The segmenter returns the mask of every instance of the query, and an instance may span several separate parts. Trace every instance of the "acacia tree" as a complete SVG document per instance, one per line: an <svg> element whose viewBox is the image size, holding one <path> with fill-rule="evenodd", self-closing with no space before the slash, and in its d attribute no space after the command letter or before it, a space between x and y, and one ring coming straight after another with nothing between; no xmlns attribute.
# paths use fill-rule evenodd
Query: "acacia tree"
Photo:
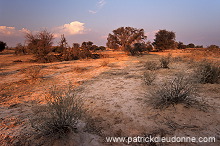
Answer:
<svg viewBox="0 0 220 146"><path fill-rule="evenodd" d="M48 30L44 30L40 32L38 32L38 33L34 35L31 33L27 33L26 36L26 41L28 44L28 49L34 54L38 61L39 60L43 62L48 62L48 58L47 56L52 50L53 38L54 40L53 34L47 31Z"/></svg>
<svg viewBox="0 0 220 146"><path fill-rule="evenodd" d="M175 33L171 31L164 30L160 30L156 33L155 37L157 37L154 40L153 44L157 50L162 51L162 50L171 49L175 47Z"/></svg>
<svg viewBox="0 0 220 146"><path fill-rule="evenodd" d="M139 29L131 27L121 27L113 31L113 34L109 33L111 34L108 35L107 42L106 46L112 49L117 49L121 48L123 50L127 47L125 46L129 46L133 44L142 42L148 37L144 35L144 29Z"/></svg>

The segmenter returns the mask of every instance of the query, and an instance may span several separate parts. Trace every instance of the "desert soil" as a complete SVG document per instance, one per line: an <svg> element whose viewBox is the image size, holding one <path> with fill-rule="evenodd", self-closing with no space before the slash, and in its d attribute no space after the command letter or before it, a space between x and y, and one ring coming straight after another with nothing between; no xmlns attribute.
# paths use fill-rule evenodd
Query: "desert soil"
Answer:
<svg viewBox="0 0 220 146"><path fill-rule="evenodd" d="M70 61L41 64L42 63L31 63L27 61L33 57L31 56L0 55L1 66L0 71L0 93L1 97L0 106L0 129L1 133L0 142L3 145L80 145L84 146L101 145L126 145L126 143L106 143L105 137L110 136L122 137L143 136L153 135L156 136L175 136L202 137L209 137L211 136L216 138L216 143L207 143L214 146L220 145L220 84L198 84L198 96L204 99L210 107L204 111L193 107L187 108L180 104L163 110L155 109L148 103L150 92L168 80L175 77L179 72L189 74L192 70L190 62L184 61L172 62L169 69L160 69L155 71L156 79L151 86L146 85L143 79L143 75L146 70L144 64L147 60L154 61L158 61L161 55L165 55L168 53L154 53L137 57L126 56L123 52L116 52L106 51L107 57L103 59ZM31 109L35 106L41 104L45 104L44 96L48 93L48 89L54 85L61 87L67 86L70 82L76 87L78 96L83 98L85 108L87 109L87 114L92 118L79 122L79 133L71 133L67 138L54 141L40 137L36 137L34 131L30 125L29 119L32 115ZM25 70L36 65L41 67L40 73L36 79L30 78L30 74ZM163 145L208 145L205 143L167 143ZM131 145L150 145L145 143L134 143ZM16 60L22 60L22 62L12 62ZM84 123L88 123L86 127Z"/></svg>

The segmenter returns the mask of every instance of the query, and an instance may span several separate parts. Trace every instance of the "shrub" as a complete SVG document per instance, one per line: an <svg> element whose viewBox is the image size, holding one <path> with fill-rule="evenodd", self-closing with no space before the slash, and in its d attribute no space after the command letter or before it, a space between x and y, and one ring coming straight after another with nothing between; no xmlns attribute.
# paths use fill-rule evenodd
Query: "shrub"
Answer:
<svg viewBox="0 0 220 146"><path fill-rule="evenodd" d="M0 52L2 52L6 47L7 46L5 42L0 41Z"/></svg>
<svg viewBox="0 0 220 146"><path fill-rule="evenodd" d="M79 98L77 98L71 86L66 90L58 89L57 87L53 87L50 91L50 95L46 97L47 104L44 106L40 106L33 109L34 115L31 119L30 121L33 128L39 132L44 135L59 137L59 138L66 135L67 134L72 131L76 132L77 128L77 124L83 113L82 104L82 100Z"/></svg>
<svg viewBox="0 0 220 146"><path fill-rule="evenodd" d="M125 53L126 51L129 55L133 56L137 55L141 55L144 51L147 51L147 48L144 43L136 43L132 46L128 45L125 47Z"/></svg>
<svg viewBox="0 0 220 146"><path fill-rule="evenodd" d="M80 49L78 48L66 48L63 53L63 60L67 61L72 60L78 60L80 57Z"/></svg>
<svg viewBox="0 0 220 146"><path fill-rule="evenodd" d="M109 62L110 61L105 61L101 62L100 66L101 64L101 67L105 67L108 66Z"/></svg>
<svg viewBox="0 0 220 146"><path fill-rule="evenodd" d="M31 33L27 33L26 36L26 40L28 44L28 48L30 52L34 54L37 59L37 61L40 60L40 62L49 62L48 58L47 60L47 56L51 51L52 53L52 44L53 44L52 40L54 39L53 34L47 31L48 30L44 30L34 35Z"/></svg>
<svg viewBox="0 0 220 146"><path fill-rule="evenodd" d="M23 55L27 54L27 52L25 46L24 46L20 43L18 43L15 48L15 54L18 55Z"/></svg>
<svg viewBox="0 0 220 146"><path fill-rule="evenodd" d="M204 83L202 84L209 83L213 84L215 83L219 83L220 77L220 69L219 65L213 63L206 60L202 60L204 61L199 62L195 71L195 75L196 75L200 83Z"/></svg>
<svg viewBox="0 0 220 146"><path fill-rule="evenodd" d="M36 79L40 77L40 75L41 77L40 72L42 68L42 66L39 66L35 65L37 66L32 66L26 69L25 70L26 76L31 78L32 79Z"/></svg>
<svg viewBox="0 0 220 146"><path fill-rule="evenodd" d="M164 56L160 58L161 68L169 68L169 66L168 66L171 60L171 54L166 55L168 56Z"/></svg>
<svg viewBox="0 0 220 146"><path fill-rule="evenodd" d="M156 75L155 72L150 71L146 71L145 73L144 71L144 80L145 84L150 85L151 85L154 80L156 79Z"/></svg>
<svg viewBox="0 0 220 146"><path fill-rule="evenodd" d="M144 65L145 69L150 70L157 70L158 68L158 64L154 61L147 61Z"/></svg>
<svg viewBox="0 0 220 146"><path fill-rule="evenodd" d="M84 72L88 70L86 67L77 67L79 66L76 67L73 69L75 72L80 73Z"/></svg>
<svg viewBox="0 0 220 146"><path fill-rule="evenodd" d="M177 104L182 103L188 106L193 106L193 104L197 102L196 98L195 97L196 93L195 86L192 84L190 79L182 75L178 75L172 80L160 86L151 93L151 103L153 104L154 108L158 108L161 109L169 107L171 105L175 106L173 105Z"/></svg>

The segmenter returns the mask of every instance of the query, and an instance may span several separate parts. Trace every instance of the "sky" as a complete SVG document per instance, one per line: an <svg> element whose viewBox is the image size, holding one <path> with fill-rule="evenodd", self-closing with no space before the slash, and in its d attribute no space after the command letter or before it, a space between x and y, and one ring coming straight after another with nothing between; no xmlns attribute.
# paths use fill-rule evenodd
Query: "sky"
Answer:
<svg viewBox="0 0 220 146"><path fill-rule="evenodd" d="M17 43L25 44L25 34L30 32L35 33L45 29L53 33L55 38L54 45L58 43L62 34L64 34L69 45L72 46L72 43L81 43L84 41L91 41L98 45L106 45L108 34L112 32L115 29L128 26L140 29L144 29L147 36L147 40L153 42L155 34L158 30L164 29L175 32L176 36L176 41L180 41L186 44L193 43L196 45L202 45L207 46L213 44L220 46L220 0L0 0L0 41L6 42L9 47L16 46Z"/></svg>

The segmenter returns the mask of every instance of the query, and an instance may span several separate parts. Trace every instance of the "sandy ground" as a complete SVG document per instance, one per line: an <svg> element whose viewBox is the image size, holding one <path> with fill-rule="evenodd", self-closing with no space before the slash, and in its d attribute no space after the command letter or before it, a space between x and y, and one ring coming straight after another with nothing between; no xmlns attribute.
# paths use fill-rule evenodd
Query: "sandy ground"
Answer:
<svg viewBox="0 0 220 146"><path fill-rule="evenodd" d="M204 98L211 107L205 112L195 108L186 108L180 104L174 107L170 107L164 110L154 109L150 104L146 102L149 98L149 93L170 78L174 77L176 73L183 72L189 73L191 70L189 62L174 62L170 65L170 69L160 69L156 71L156 79L150 87L144 84L143 75L146 70L144 64L147 60L154 61L158 61L161 55L167 54L167 52L161 53L154 53L138 57L129 57L121 52L113 52L109 51L107 58L91 60L68 61L43 64L35 63L29 63L28 61L33 56L24 56L2 55L0 57L1 66L0 67L0 93L1 97L0 108L0 119L1 123L0 128L1 133L0 142L3 145L49 145L80 145L84 146L109 145L128 145L125 143L107 143L105 138L108 136L122 137L143 136L153 135L156 136L171 136L208 137L212 136L216 138L216 143L208 143L208 145L215 146L220 145L220 84L199 84L198 92L200 97ZM47 139L34 137L33 129L30 127L29 118L32 115L31 108L38 104L45 103L44 97L50 87L54 85L62 87L66 86L70 82L79 89L77 95L83 98L85 107L87 110L87 114L91 116L91 121L87 121L90 128L85 128L85 120L79 123L79 133L72 133L66 138L52 142ZM36 79L31 79L29 75L24 70L34 65L41 66L40 76ZM161 145L206 145L207 143L165 143ZM156 145L152 143L133 143L130 145ZM172 52L173 56L178 56L179 52ZM16 60L22 60L22 62L12 62Z"/></svg>

